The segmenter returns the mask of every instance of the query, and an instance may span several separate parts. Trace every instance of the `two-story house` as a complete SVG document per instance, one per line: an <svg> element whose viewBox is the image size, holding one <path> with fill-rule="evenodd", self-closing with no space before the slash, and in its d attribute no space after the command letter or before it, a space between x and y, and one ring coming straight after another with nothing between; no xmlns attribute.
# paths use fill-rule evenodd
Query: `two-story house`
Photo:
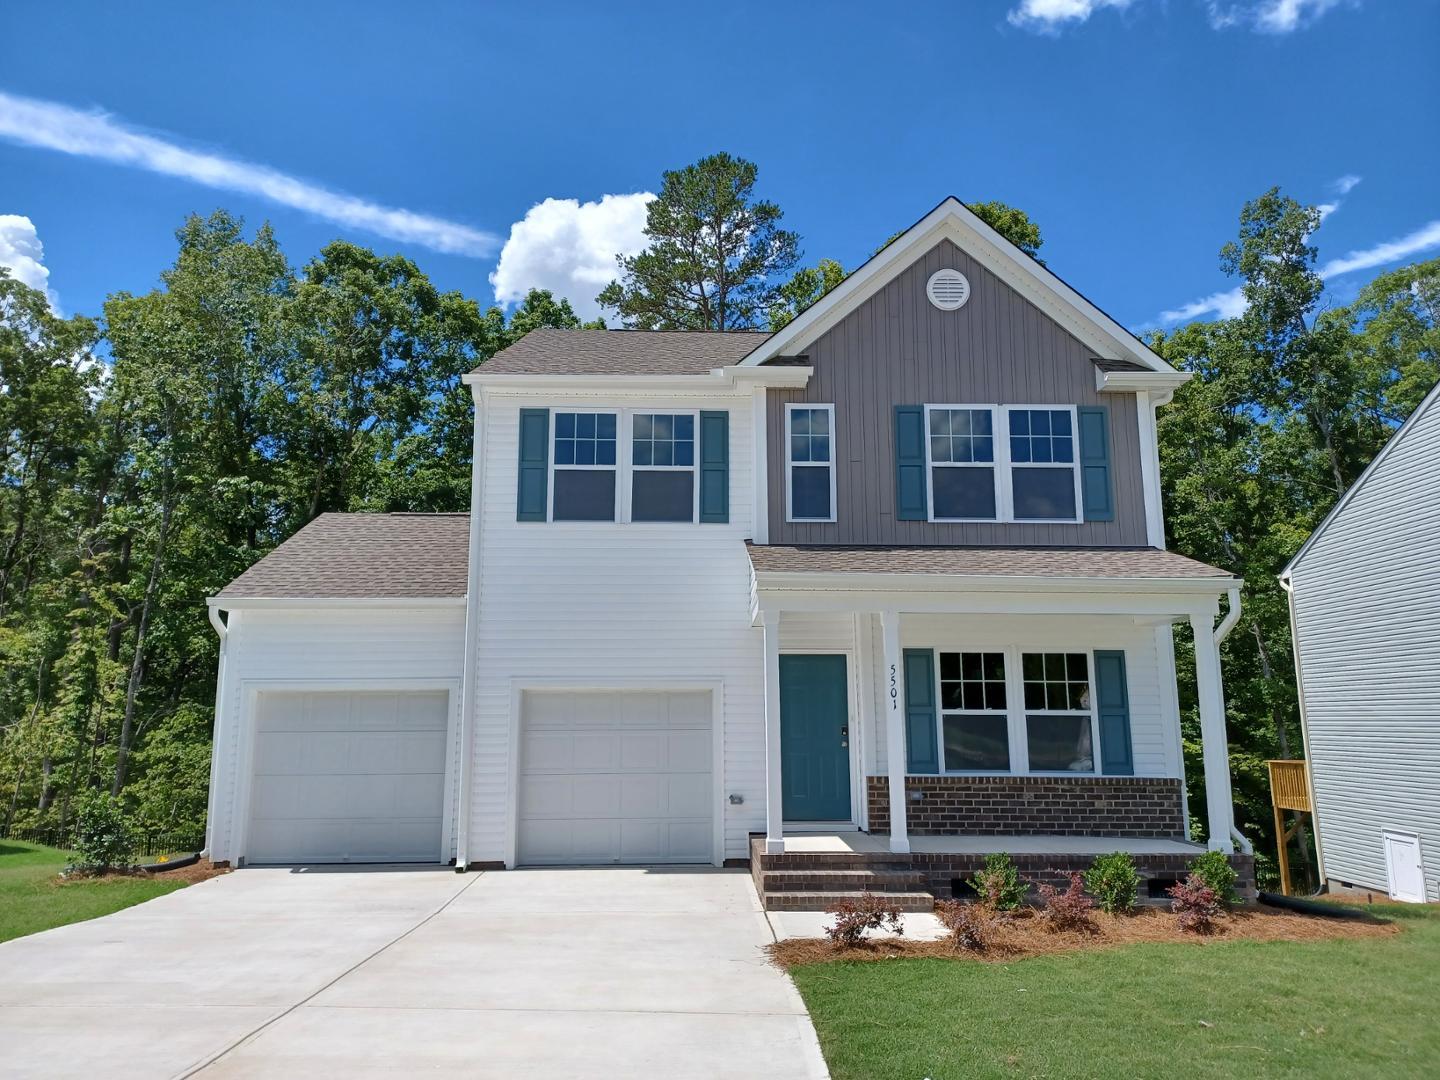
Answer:
<svg viewBox="0 0 1440 1080"><path fill-rule="evenodd" d="M1171 626L1192 625L1203 734L1209 846L1235 849L1218 646L1238 612L1238 579L1165 550L1154 414L1185 378L1052 273L949 198L777 334L536 330L467 376L475 401L473 504L470 515L323 515L212 598L212 620L223 639L209 824L210 856L235 862L455 861L458 868L558 864L749 862L771 906L820 906L836 891L882 888L921 908L995 849L1013 852L1029 874L1054 876L1115 848L1129 849L1156 883L1177 875L1191 856Z"/></svg>

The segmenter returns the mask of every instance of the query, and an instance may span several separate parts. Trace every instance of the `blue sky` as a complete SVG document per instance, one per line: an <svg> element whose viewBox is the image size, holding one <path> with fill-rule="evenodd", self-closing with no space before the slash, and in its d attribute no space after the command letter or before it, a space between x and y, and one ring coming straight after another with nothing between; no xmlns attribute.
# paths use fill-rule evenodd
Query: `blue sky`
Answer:
<svg viewBox="0 0 1440 1080"><path fill-rule="evenodd" d="M1000 199L1023 208L1043 227L1047 262L1123 322L1135 328L1233 304L1216 260L1244 201L1274 184L1304 201L1334 205L1316 237L1335 298L1345 300L1379 268L1440 253L1440 5L1430 0L968 0L937 4L613 4L383 3L117 4L8 0L0 51L0 261L51 289L63 311L97 313L107 292L150 289L174 255L173 232L185 215L225 206L255 224L268 219L297 266L335 236L411 256L439 283L491 304L537 284L568 293L583 309L610 275L614 251L638 245L646 192L658 189L661 172L723 149L759 164L761 193L781 205L809 260L833 256L852 269L882 241L952 193L966 200Z"/></svg>

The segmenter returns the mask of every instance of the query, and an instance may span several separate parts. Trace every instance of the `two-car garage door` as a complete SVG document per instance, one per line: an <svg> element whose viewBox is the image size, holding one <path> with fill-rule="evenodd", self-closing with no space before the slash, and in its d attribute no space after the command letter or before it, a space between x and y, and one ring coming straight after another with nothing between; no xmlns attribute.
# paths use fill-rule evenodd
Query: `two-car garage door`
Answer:
<svg viewBox="0 0 1440 1080"><path fill-rule="evenodd" d="M517 862L522 865L637 863L708 863L714 858L713 739L712 699L709 692L546 692L525 692L522 705Z"/></svg>
<svg viewBox="0 0 1440 1080"><path fill-rule="evenodd" d="M253 863L440 862L449 703L447 692L262 692L257 697L246 861Z"/></svg>

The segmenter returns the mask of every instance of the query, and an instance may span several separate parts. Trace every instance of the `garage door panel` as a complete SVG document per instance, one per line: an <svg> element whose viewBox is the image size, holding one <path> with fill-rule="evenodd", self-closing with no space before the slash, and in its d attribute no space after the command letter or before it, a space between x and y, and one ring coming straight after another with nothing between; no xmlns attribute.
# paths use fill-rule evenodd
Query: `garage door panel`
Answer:
<svg viewBox="0 0 1440 1080"><path fill-rule="evenodd" d="M712 707L709 693L641 692L607 693L531 692L523 698L517 861L528 864L647 862L709 862L713 858Z"/></svg>
<svg viewBox="0 0 1440 1080"><path fill-rule="evenodd" d="M247 859L252 862L439 861L449 716L448 695L442 692L371 693L370 692L261 693L257 706Z"/></svg>

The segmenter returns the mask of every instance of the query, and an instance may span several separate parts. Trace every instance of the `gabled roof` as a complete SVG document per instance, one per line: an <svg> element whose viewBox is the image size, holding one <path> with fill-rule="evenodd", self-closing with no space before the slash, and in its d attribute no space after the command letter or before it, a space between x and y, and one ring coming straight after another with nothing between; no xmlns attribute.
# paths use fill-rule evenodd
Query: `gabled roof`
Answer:
<svg viewBox="0 0 1440 1080"><path fill-rule="evenodd" d="M770 335L761 332L669 331L537 328L475 369L474 374L561 375L669 375L706 374L718 368L736 365Z"/></svg>
<svg viewBox="0 0 1440 1080"><path fill-rule="evenodd" d="M1278 576L1283 582L1288 581L1293 568L1297 566L1317 540L1344 511L1356 494L1377 470L1383 467L1383 463L1392 451L1418 424L1418 420L1440 401L1440 383L1436 384L1400 427L1395 432L1292 557ZM1433 497L1433 493L1428 492L1416 497Z"/></svg>
<svg viewBox="0 0 1440 1080"><path fill-rule="evenodd" d="M248 599L341 599L345 600L461 598L467 593L469 514L357 513L325 513L317 517L223 588L216 599L220 601Z"/></svg>
<svg viewBox="0 0 1440 1080"><path fill-rule="evenodd" d="M1094 351L1098 359L1131 364L1138 373L1154 373L1157 388L1173 388L1190 377L1175 370L1145 344L1047 268L1021 251L952 195L782 329L768 337L743 362L744 366L758 366L779 357L803 353L806 346L827 331L942 239L949 239Z"/></svg>

